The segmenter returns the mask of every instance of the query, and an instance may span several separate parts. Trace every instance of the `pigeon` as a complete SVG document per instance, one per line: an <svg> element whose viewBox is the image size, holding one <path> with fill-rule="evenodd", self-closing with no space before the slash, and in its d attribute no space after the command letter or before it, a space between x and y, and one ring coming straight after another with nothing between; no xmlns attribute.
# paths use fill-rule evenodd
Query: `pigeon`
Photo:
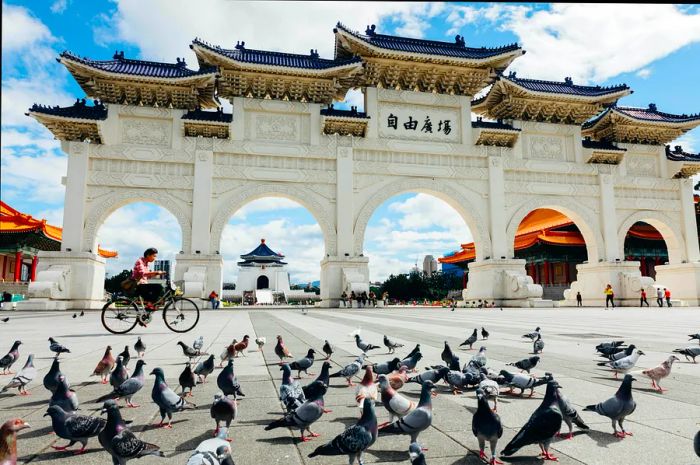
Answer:
<svg viewBox="0 0 700 465"><path fill-rule="evenodd" d="M57 342L53 337L49 337L48 340L50 342L49 349L56 354L57 358L60 354L65 353L71 353L71 351L65 346Z"/></svg>
<svg viewBox="0 0 700 465"><path fill-rule="evenodd" d="M325 360L322 365L320 373L314 381L320 381L326 385L330 385L330 377L329 373L330 371L331 363ZM313 381L307 385L302 387L302 390L307 399L310 397L310 390L313 385Z"/></svg>
<svg viewBox="0 0 700 465"><path fill-rule="evenodd" d="M398 391L402 388L404 384L408 381L408 377L407 373L408 369L406 366L400 366L398 370L388 376L389 383L392 388Z"/></svg>
<svg viewBox="0 0 700 465"><path fill-rule="evenodd" d="M416 442L414 442L409 445L409 457L411 461L411 465L426 465L426 461L424 453L422 447Z"/></svg>
<svg viewBox="0 0 700 465"><path fill-rule="evenodd" d="M307 371L314 363L314 358L315 350L311 348L308 351L306 356L289 364L290 368L298 372L298 378L301 378L300 374L302 370L306 375L310 375Z"/></svg>
<svg viewBox="0 0 700 465"><path fill-rule="evenodd" d="M355 376L363 365L365 356L366 355L362 354L354 360L351 364L347 365L339 371L330 375L329 374L329 378L344 377L347 381L349 386L354 386L354 383L352 381L352 377Z"/></svg>
<svg viewBox="0 0 700 465"><path fill-rule="evenodd" d="M0 321L3 321L1 322L5 323L9 322L10 318L11 317L3 317L5 318L1 318Z"/></svg>
<svg viewBox="0 0 700 465"><path fill-rule="evenodd" d="M11 367L16 361L19 357L19 352L18 347L23 343L19 340L16 340L13 344L9 352L5 356L0 359L0 367L3 371L2 375L14 374L15 372L9 371Z"/></svg>
<svg viewBox="0 0 700 465"><path fill-rule="evenodd" d="M278 335L277 338L277 343L274 350L276 355L280 358L280 365L283 363L285 358L293 358L293 356L289 350L285 346L283 341L282 336Z"/></svg>
<svg viewBox="0 0 700 465"><path fill-rule="evenodd" d="M279 390L279 400L285 405L287 412L289 412L295 409L306 401L305 393L304 392L298 381L292 380L291 372L292 372L289 364L286 363L279 369L283 371L283 378Z"/></svg>
<svg viewBox="0 0 700 465"><path fill-rule="evenodd" d="M103 402L112 399L124 398L127 406L132 409L140 406L132 403L133 396L143 388L145 384L145 376L143 370L143 366L147 364L143 359L139 359L136 363L135 369L130 378L124 381L110 393L99 398L96 402Z"/></svg>
<svg viewBox="0 0 700 465"><path fill-rule="evenodd" d="M485 346L481 346L479 352L473 356L471 360L478 362L481 366L486 366L488 360L486 355L486 351L487 349Z"/></svg>
<svg viewBox="0 0 700 465"><path fill-rule="evenodd" d="M389 413L390 415L390 421L381 425L382 426L391 423L403 417L415 408L416 406L415 402L398 393L390 386L389 381L386 375L382 374L378 377L379 388L382 404Z"/></svg>
<svg viewBox="0 0 700 465"><path fill-rule="evenodd" d="M130 346L126 345L123 352L119 354L118 353L118 357L121 357L124 368L127 368L129 363L131 359L131 356L129 351L129 347Z"/></svg>
<svg viewBox="0 0 700 465"><path fill-rule="evenodd" d="M233 365L233 360L230 359L227 365L219 374L217 378L217 385L224 395L233 395L235 400L239 397L245 397L245 395L242 391L239 383L235 375Z"/></svg>
<svg viewBox="0 0 700 465"><path fill-rule="evenodd" d="M20 418L14 418L6 421L0 428L0 464L13 465L17 463L17 432L30 427L30 425Z"/></svg>
<svg viewBox="0 0 700 465"><path fill-rule="evenodd" d="M526 358L516 362L506 363L507 366L514 366L522 371L526 371L529 375L531 369L535 368L540 360L540 356L531 356L533 357Z"/></svg>
<svg viewBox="0 0 700 465"><path fill-rule="evenodd" d="M203 336L200 335L193 343L192 348L196 350L197 351L201 351L201 350L203 347L204 342L203 340Z"/></svg>
<svg viewBox="0 0 700 465"><path fill-rule="evenodd" d="M8 384L4 386L0 392L5 392L10 389L17 388L20 395L25 396L31 394L26 390L26 386L37 376L37 370L33 364L34 355L30 354L23 368L12 378Z"/></svg>
<svg viewBox="0 0 700 465"><path fill-rule="evenodd" d="M207 359L198 363L195 368L194 372L198 377L198 383L205 383L207 376L213 372L215 367L214 358L215 358L212 353Z"/></svg>
<svg viewBox="0 0 700 465"><path fill-rule="evenodd" d="M441 380L444 380L447 374L451 369L447 367L443 366L438 368L429 369L407 380L407 383L417 383L423 385L426 381L430 381L434 384Z"/></svg>
<svg viewBox="0 0 700 465"><path fill-rule="evenodd" d="M482 372L480 375L480 381L478 387L482 392L484 397L488 400L489 399L494 399L494 406L493 411L496 412L497 410L497 406L498 398L500 394L500 388L499 384L495 381L488 378L486 374Z"/></svg>
<svg viewBox="0 0 700 465"><path fill-rule="evenodd" d="M624 349L623 344L624 346L624 341L612 341L610 342L606 342L596 345L596 351L600 353L605 356L614 354Z"/></svg>
<svg viewBox="0 0 700 465"><path fill-rule="evenodd" d="M355 399L358 405L358 408L362 409L364 404L364 399L368 398L375 402L378 396L377 386L374 382L374 377L371 366L365 366L365 373L361 382L357 386L355 392Z"/></svg>
<svg viewBox="0 0 700 465"><path fill-rule="evenodd" d="M622 349L618 352L611 354L607 355L599 354L601 356L606 358L611 361L615 361L625 357L629 356L633 353L636 347L633 343L626 348Z"/></svg>
<svg viewBox="0 0 700 465"><path fill-rule="evenodd" d="M645 354L642 350L637 350L629 356L620 359L616 361L602 362L597 363L598 366L606 366L610 368L614 371L616 380L618 378L618 374L621 373L625 374L634 368L640 356Z"/></svg>
<svg viewBox="0 0 700 465"><path fill-rule="evenodd" d="M540 378L536 378L520 374L514 374L502 369L499 374L504 377L505 383L510 389L507 394L511 394L514 388L518 388L521 390L520 395L523 395L525 389L530 389L530 398L534 393L534 388L541 385L546 384L549 378L547 376Z"/></svg>
<svg viewBox="0 0 700 465"><path fill-rule="evenodd" d="M480 378L470 373L468 374L458 370L451 370L447 372L444 378L447 384L451 387L453 395L456 395L462 393L462 391L471 385L478 383Z"/></svg>
<svg viewBox="0 0 700 465"><path fill-rule="evenodd" d="M72 317L72 318L76 319L74 318L77 318L77 313L74 313Z"/></svg>
<svg viewBox="0 0 700 465"><path fill-rule="evenodd" d="M238 342L233 345L233 357L238 357L238 355L242 353L245 357L246 356L246 352L245 352L249 344L249 339L250 339L249 335L245 334L241 342Z"/></svg>
<svg viewBox="0 0 700 465"><path fill-rule="evenodd" d="M178 340L177 345L181 346L183 353L183 355L187 357L190 361L200 355L201 355L199 351L189 346L183 342Z"/></svg>
<svg viewBox="0 0 700 465"><path fill-rule="evenodd" d="M559 408L563 416L563 420L567 425L569 429L569 433L565 439L573 439L573 426L574 422L579 428L586 430L590 429L588 425L583 420L565 395L557 387L558 402ZM557 437L562 437L561 432L557 433Z"/></svg>
<svg viewBox="0 0 700 465"><path fill-rule="evenodd" d="M524 446L531 444L539 444L540 448L542 452L541 457L545 460L551 460L556 461L558 459L549 453L549 447L554 436L560 430L563 418L562 413L559 408L557 390L561 386L554 380L552 379L547 382L547 390L544 398L541 404L533 413L527 422L510 442L506 446L502 451L502 455L507 456L512 455Z"/></svg>
<svg viewBox="0 0 700 465"><path fill-rule="evenodd" d="M62 451L72 446L77 442L81 443L82 448L74 452L74 456L84 453L88 442L88 438L97 436L104 428L107 422L103 418L66 412L59 405L54 405L49 407L47 411L43 416L50 416L53 430L58 437L68 440L69 444L62 446L51 446L54 450Z"/></svg>
<svg viewBox="0 0 700 465"><path fill-rule="evenodd" d="M320 435L311 431L310 426L320 418L325 411L323 398L328 386L319 381L314 381L313 384L318 384L321 388L314 388L315 395L302 403L299 407L292 411L288 411L281 419L273 421L265 427L266 431L282 427L299 428L302 442L309 441L311 437L318 437ZM308 432L308 436L303 435L306 430Z"/></svg>
<svg viewBox="0 0 700 465"><path fill-rule="evenodd" d="M150 374L155 375L155 382L152 390L151 397L153 401L159 408L161 420L158 426L166 428L172 428L172 413L188 409L193 409L197 406L177 395L165 382L165 376L162 368L155 368ZM165 418L167 414L169 423L165 424Z"/></svg>
<svg viewBox="0 0 700 465"><path fill-rule="evenodd" d="M362 416L355 425L351 426L325 445L319 447L309 454L310 459L317 456L349 455L349 465L353 465L357 458L359 465L363 465L362 454L368 448L376 441L378 433L377 428L377 421L374 408L374 403L370 400L366 398Z"/></svg>
<svg viewBox="0 0 700 465"><path fill-rule="evenodd" d="M469 345L469 350L473 350L473 345L477 340L477 329L474 329L472 334L462 343L461 342L460 347L467 345Z"/></svg>
<svg viewBox="0 0 700 465"><path fill-rule="evenodd" d="M357 348L358 348L364 353L366 353L371 350L377 349L380 347L369 343L365 343L361 338L362 337L358 334L356 335L355 336L355 341Z"/></svg>
<svg viewBox="0 0 700 465"><path fill-rule="evenodd" d="M266 342L266 338L264 337L256 337L255 342L258 347L258 350L261 351Z"/></svg>
<svg viewBox="0 0 700 465"><path fill-rule="evenodd" d="M118 356L115 368L111 373L109 377L109 384L115 389L123 383L129 376L128 372L124 366L122 356Z"/></svg>
<svg viewBox="0 0 700 465"><path fill-rule="evenodd" d="M409 370L415 372L417 364L421 360L423 356L420 352L415 352L412 356L401 361L399 367L405 366Z"/></svg>
<svg viewBox="0 0 700 465"><path fill-rule="evenodd" d="M522 338L528 338L534 341L537 337L538 336L541 329L539 326L534 330L536 331L522 335Z"/></svg>
<svg viewBox="0 0 700 465"><path fill-rule="evenodd" d="M611 419L614 432L612 434L621 439L625 438L625 436L632 436L632 433L625 431L623 424L626 417L634 412L636 408L636 403L632 396L632 383L635 379L632 375L626 374L620 386L614 396L603 402L593 405L589 405L584 408L584 411L593 411L601 415ZM619 424L621 431L618 432L616 423Z"/></svg>
<svg viewBox="0 0 700 465"><path fill-rule="evenodd" d="M43 380L43 384L46 389L53 393L56 389L59 383L59 377L62 375L60 371L59 362L58 357L55 357L53 361L50 369L48 373L44 376Z"/></svg>
<svg viewBox="0 0 700 465"><path fill-rule="evenodd" d="M482 340L487 340L489 337L489 333L483 326L481 329Z"/></svg>
<svg viewBox="0 0 700 465"><path fill-rule="evenodd" d="M415 354L420 352L420 344L418 343L410 353L405 356L402 360L404 360L410 358Z"/></svg>
<svg viewBox="0 0 700 465"><path fill-rule="evenodd" d="M694 439L694 449L695 453L699 458L700 456L700 431L699 431L695 434Z"/></svg>
<svg viewBox="0 0 700 465"><path fill-rule="evenodd" d="M234 357L234 345L239 342L234 338L230 344L223 349L225 350L221 353L220 358L220 362L219 367L222 367L224 362Z"/></svg>
<svg viewBox="0 0 700 465"><path fill-rule="evenodd" d="M441 353L441 359L448 367L450 363L454 356L452 351L449 345L448 341L444 341L444 348L442 352Z"/></svg>
<svg viewBox="0 0 700 465"><path fill-rule="evenodd" d="M81 317L85 315L83 314L85 314L83 310L81 310L81 313L78 315Z"/></svg>
<svg viewBox="0 0 700 465"><path fill-rule="evenodd" d="M370 365L374 373L378 375L383 374L389 374L398 369L401 360L396 357L393 359L385 362L372 364Z"/></svg>
<svg viewBox="0 0 700 465"><path fill-rule="evenodd" d="M687 347L683 349L674 349L673 352L678 353L684 355L686 360L690 360L691 356L693 363L697 363L695 359L696 357L700 356L700 347ZM1 366L1 360L0 363Z"/></svg>
<svg viewBox="0 0 700 465"><path fill-rule="evenodd" d="M385 335L383 337L383 341L384 345L388 348L389 352L387 353L392 354L393 354L397 348L405 347L404 346L404 344L397 343L391 340Z"/></svg>
<svg viewBox="0 0 700 465"><path fill-rule="evenodd" d="M179 382L179 386L182 387L182 391L181 396L184 397L186 396L185 391L189 387L189 393L187 393L188 398L192 396L192 390L196 385L196 377L195 373L191 370L191 365L188 361L183 371L180 375L178 380Z"/></svg>
<svg viewBox="0 0 700 465"><path fill-rule="evenodd" d="M330 358L333 353L333 349L331 345L328 341L329 340L324 340L324 344L322 348L323 351L326 355L326 360L330 359Z"/></svg>
<svg viewBox="0 0 700 465"><path fill-rule="evenodd" d="M77 394L71 390L65 376L61 375L59 378L59 382L56 390L52 395L49 402L49 406L56 405L60 406L65 411L71 413L78 410L79 404Z"/></svg>
<svg viewBox="0 0 700 465"><path fill-rule="evenodd" d="M361 333L361 326L358 326L358 328L347 334L349 335L349 336L354 338L356 335L360 335Z"/></svg>
<svg viewBox="0 0 700 465"><path fill-rule="evenodd" d="M134 349L136 352L138 357L141 358L145 355L146 347L142 340L141 341L141 337L138 337L137 341L134 345Z"/></svg>
<svg viewBox="0 0 700 465"><path fill-rule="evenodd" d="M503 464L496 459L496 449L498 441L503 436L503 428L500 418L489 406L487 399L487 395L481 388L477 388L476 394L478 407L472 418L472 432L477 439L479 444L479 458L484 461L488 461L484 450L486 441L490 443L491 457L489 465Z"/></svg>
<svg viewBox="0 0 700 465"><path fill-rule="evenodd" d="M101 376L101 384L107 384L110 372L115 365L115 360L111 353L112 348L108 345L102 358L97 365L90 376Z"/></svg>
<svg viewBox="0 0 700 465"><path fill-rule="evenodd" d="M541 334L537 334L537 338L533 343L533 354L537 354L542 352L544 347L544 342L541 337Z"/></svg>
<svg viewBox="0 0 700 465"><path fill-rule="evenodd" d="M231 451L228 438L228 428L220 428L214 438L206 439L199 444L188 460L187 465L235 465L230 455Z"/></svg>
<svg viewBox="0 0 700 465"><path fill-rule="evenodd" d="M125 465L129 459L140 458L149 455L164 457L164 453L156 445L144 442L131 432L122 418L117 403L113 400L108 400L104 403L101 413L107 413L107 422L104 428L98 435L98 439L103 448L112 456L113 465Z"/></svg>
<svg viewBox="0 0 700 465"><path fill-rule="evenodd" d="M422 386L419 402L416 408L403 417L379 429L379 436L387 435L404 434L410 435L411 443L416 442L420 433L430 427L432 423L432 393L434 386L432 382L426 381Z"/></svg>
<svg viewBox="0 0 700 465"><path fill-rule="evenodd" d="M688 340L690 341L694 340L698 340L699 345L700 343L700 333L696 333L694 334L688 335L690 339Z"/></svg>
<svg viewBox="0 0 700 465"><path fill-rule="evenodd" d="M674 361L679 361L679 358L673 355L671 355L666 361L662 362L662 364L656 367L642 371L642 374L648 377L652 380L652 387L659 392L662 393L667 389L663 389L660 385L660 380L670 375Z"/></svg>
<svg viewBox="0 0 700 465"><path fill-rule="evenodd" d="M225 423L225 428L228 435L228 431L232 422L237 417L237 401L230 399L221 392L219 392L214 396L214 400L210 408L210 416L215 421L216 425L214 436L217 436L221 430L220 425L221 421ZM228 439L228 436L223 437Z"/></svg>

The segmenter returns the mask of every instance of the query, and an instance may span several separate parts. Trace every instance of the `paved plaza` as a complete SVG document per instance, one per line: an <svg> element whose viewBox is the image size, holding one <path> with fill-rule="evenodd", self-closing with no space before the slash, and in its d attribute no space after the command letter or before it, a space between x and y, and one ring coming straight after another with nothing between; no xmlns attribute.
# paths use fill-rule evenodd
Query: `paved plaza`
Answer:
<svg viewBox="0 0 700 465"><path fill-rule="evenodd" d="M298 432L282 428L264 432L264 426L283 414L277 395L281 375L274 352L275 336L280 334L296 359L304 356L310 346L320 353L325 338L337 348L332 360L334 370L350 363L359 352L349 333L359 327L364 340L383 347L371 352L371 362L390 360L381 342L384 334L406 345L396 353L403 356L419 342L424 356L419 368L439 363L444 340L456 349L475 327L486 327L492 336L482 344L488 348L488 366L497 371L532 352L532 345L520 336L540 325L546 346L534 375L552 372L591 429L587 432L576 430L573 440L555 439L551 449L563 465L655 465L662 464L687 465L700 463L691 444L700 420L700 367L683 359L674 365L672 375L661 383L669 391L661 395L652 390L648 379L639 374L633 393L638 407L624 425L635 435L622 440L612 437L610 420L591 412L582 412L584 406L608 399L620 385L610 373L595 365L594 345L613 338L635 344L647 354L640 359L639 368L654 367L667 358L673 349L692 345L686 335L700 331L700 312L697 308L605 309L461 309L407 308L344 310L309 310L307 315L296 309L205 311L196 329L185 335L170 333L158 318L149 327L124 336L107 335L94 311L74 319L71 313L1 312L11 320L0 324L0 349L4 353L16 337L23 341L20 358L12 370L19 370L31 352L40 373L30 388L31 397L0 393L0 421L22 416L32 427L18 435L18 463L85 464L112 463L95 438L90 439L87 453L76 458L69 452L56 452L49 446L66 443L52 434L49 418L44 418L49 396L40 382L52 362L47 340L51 335L73 351L62 357L61 369L78 394L83 414L98 415L100 406L93 401L110 390L89 375L109 343L117 354L141 336L146 344L146 373L160 366L174 390L185 359L176 341L190 343L203 334L206 351L219 355L232 338L252 337L247 353L235 361L235 369L246 397L240 401L239 415L231 429L233 455L236 465L299 464L345 464L347 457L307 457L310 452L355 422L358 415L353 389L346 387L343 379L333 378L325 400L330 412L311 428L322 436L306 443L299 443ZM167 458L147 457L131 463L143 464L184 464L199 442L211 436L214 424L208 413L216 388L217 367L208 382L193 389L197 409L174 414L173 430L156 429L157 411L149 396L154 377L148 375L146 387L133 399L142 407L122 410L124 417L133 421L131 427L142 439L159 445ZM477 442L471 431L471 418L477 407L473 389L455 397L441 382L434 403L433 426L419 436L429 465L479 464ZM498 451L506 445L540 403L545 387L539 387L531 399L501 395L499 411L505 430ZM365 463L408 463L408 436L380 437L364 456ZM540 463L538 446L527 446L503 462L523 465ZM412 383L400 391L408 397L417 398L420 386ZM268 339L261 353L252 341L258 335ZM377 405L378 422L388 421L386 409ZM476 351L458 351L463 363ZM317 374L321 364L318 360L310 371ZM11 377L2 375L0 382L3 386Z"/></svg>

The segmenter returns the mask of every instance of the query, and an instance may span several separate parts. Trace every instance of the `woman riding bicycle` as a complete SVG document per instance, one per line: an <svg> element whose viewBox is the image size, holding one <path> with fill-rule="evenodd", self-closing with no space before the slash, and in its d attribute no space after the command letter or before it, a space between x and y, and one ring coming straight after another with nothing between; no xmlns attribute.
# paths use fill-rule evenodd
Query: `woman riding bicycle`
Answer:
<svg viewBox="0 0 700 465"><path fill-rule="evenodd" d="M155 303L162 294L163 288L161 284L148 284L148 278L165 275L165 271L150 271L148 267L150 263L156 260L158 252L156 248L149 248L144 251L143 257L139 258L136 262L133 269L131 278L137 282L136 295L143 299L145 308L151 310L156 310Z"/></svg>

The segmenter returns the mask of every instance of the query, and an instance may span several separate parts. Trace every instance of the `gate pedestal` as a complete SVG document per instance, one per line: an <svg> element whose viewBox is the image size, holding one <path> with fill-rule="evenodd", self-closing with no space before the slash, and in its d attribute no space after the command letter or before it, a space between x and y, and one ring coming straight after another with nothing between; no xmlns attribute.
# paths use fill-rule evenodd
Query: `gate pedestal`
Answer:
<svg viewBox="0 0 700 465"><path fill-rule="evenodd" d="M657 286L667 287L671 292L671 296L672 300L681 300L685 305L694 306L700 305L700 262L671 265L662 265L656 267L656 282ZM656 299L656 295L649 295L650 304L653 305L652 299Z"/></svg>
<svg viewBox="0 0 700 465"><path fill-rule="evenodd" d="M321 262L321 281L320 285L321 289L321 302L320 306L326 308L335 308L339 307L339 298L343 291L347 292L349 297L351 291L355 291L356 295L364 291L369 293L369 278L368 257L358 256L354 257L326 257Z"/></svg>
<svg viewBox="0 0 700 465"><path fill-rule="evenodd" d="M639 306L640 292L643 287L646 291L648 300L655 298L654 281L651 277L642 277L640 269L640 261L622 261L620 262L605 262L590 264L577 264L577 280L572 283L570 289L564 291L564 297L567 306L576 306L576 293L581 292L583 306L605 306L606 297L604 293L607 283L612 285L615 305L622 306Z"/></svg>
<svg viewBox="0 0 700 465"><path fill-rule="evenodd" d="M464 301L481 301L493 302L496 306L519 307L543 306L544 302L541 298L543 293L542 286L534 283L532 278L526 274L525 267L526 261L521 259L489 259L482 261L468 264L469 275L468 287L463 292Z"/></svg>
<svg viewBox="0 0 700 465"><path fill-rule="evenodd" d="M206 299L213 289L220 296L222 295L223 279L223 256L216 254L212 255L196 254L181 254L176 256L175 272L174 281L184 281L182 288L185 297L197 299Z"/></svg>

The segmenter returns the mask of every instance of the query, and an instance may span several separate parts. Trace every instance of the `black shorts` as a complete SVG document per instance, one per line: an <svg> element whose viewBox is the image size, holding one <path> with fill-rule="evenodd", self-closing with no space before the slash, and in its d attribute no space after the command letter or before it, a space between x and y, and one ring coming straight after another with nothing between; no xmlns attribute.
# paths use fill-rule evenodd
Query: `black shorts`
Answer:
<svg viewBox="0 0 700 465"><path fill-rule="evenodd" d="M137 286L136 295L141 296L145 301L154 302L162 295L163 291L163 286L160 284L140 284Z"/></svg>

